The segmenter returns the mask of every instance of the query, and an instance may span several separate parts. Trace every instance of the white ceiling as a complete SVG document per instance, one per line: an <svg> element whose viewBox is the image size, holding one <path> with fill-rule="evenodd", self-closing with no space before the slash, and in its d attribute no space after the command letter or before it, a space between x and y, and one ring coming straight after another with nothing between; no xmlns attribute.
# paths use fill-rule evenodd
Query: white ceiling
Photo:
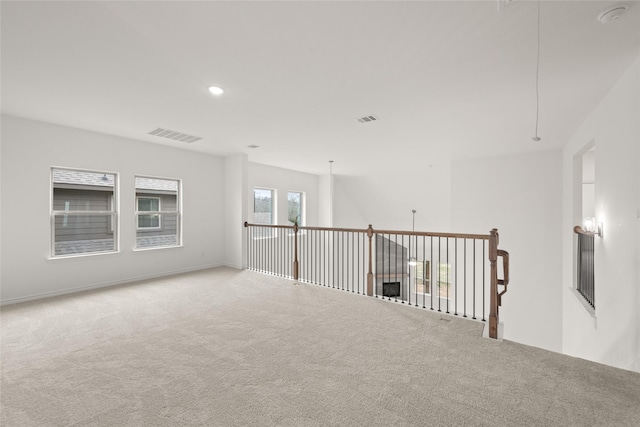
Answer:
<svg viewBox="0 0 640 427"><path fill-rule="evenodd" d="M343 1L291 2L142 1L136 2L2 2L2 113L214 154L248 153L250 161L320 174L327 173L329 160L335 160L334 172L352 175L404 158L422 159L425 163L445 162L452 157L471 157L560 148L640 53L640 2L626 0L629 10L620 20L603 26L596 16L614 1L542 1L540 5L539 133L543 141L532 143L536 114L536 55L537 1L512 1L499 11L497 0L479 1L347 2ZM190 145L146 135L159 126L204 138ZM217 84L227 91L221 98L210 95L206 88ZM361 124L356 119L367 114L379 117L375 123Z"/></svg>

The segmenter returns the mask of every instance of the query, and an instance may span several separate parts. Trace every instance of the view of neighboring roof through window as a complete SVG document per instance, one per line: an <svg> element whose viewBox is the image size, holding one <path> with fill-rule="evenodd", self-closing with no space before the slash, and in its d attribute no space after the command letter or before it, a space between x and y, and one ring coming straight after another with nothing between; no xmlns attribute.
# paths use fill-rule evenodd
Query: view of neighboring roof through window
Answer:
<svg viewBox="0 0 640 427"><path fill-rule="evenodd" d="M117 251L117 208L115 202L117 174L109 173L57 168L52 168L51 245L51 257L72 256Z"/></svg>
<svg viewBox="0 0 640 427"><path fill-rule="evenodd" d="M136 205L136 249L144 249L177 246L181 245L181 230L180 181L173 179L156 178L136 176L135 181Z"/></svg>

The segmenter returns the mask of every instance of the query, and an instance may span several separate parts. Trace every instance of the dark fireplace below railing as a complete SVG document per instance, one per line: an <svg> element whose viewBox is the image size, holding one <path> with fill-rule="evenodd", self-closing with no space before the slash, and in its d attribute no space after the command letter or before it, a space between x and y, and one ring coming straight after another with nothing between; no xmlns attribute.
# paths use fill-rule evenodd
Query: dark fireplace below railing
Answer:
<svg viewBox="0 0 640 427"><path fill-rule="evenodd" d="M383 285L383 297L401 297L401 283L399 282L384 282Z"/></svg>

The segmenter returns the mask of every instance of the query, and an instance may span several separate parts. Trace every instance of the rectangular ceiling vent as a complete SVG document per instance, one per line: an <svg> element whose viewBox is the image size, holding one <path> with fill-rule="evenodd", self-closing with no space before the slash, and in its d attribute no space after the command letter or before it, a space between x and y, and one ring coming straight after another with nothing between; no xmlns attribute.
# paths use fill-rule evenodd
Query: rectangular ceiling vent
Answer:
<svg viewBox="0 0 640 427"><path fill-rule="evenodd" d="M148 133L150 135L156 136L183 142L192 143L200 140L203 138L199 137L190 135L175 131L162 128L158 128Z"/></svg>
<svg viewBox="0 0 640 427"><path fill-rule="evenodd" d="M357 121L361 123L366 123L370 122L378 120L377 119L375 116L371 115L360 118L358 118Z"/></svg>

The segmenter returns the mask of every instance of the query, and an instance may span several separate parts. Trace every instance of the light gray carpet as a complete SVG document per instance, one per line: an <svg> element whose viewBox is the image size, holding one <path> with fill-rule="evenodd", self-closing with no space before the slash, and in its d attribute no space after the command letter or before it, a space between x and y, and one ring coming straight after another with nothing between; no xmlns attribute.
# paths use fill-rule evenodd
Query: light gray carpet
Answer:
<svg viewBox="0 0 640 427"><path fill-rule="evenodd" d="M640 375L510 342L481 338L483 324L348 293L244 271L216 269L2 308L2 426L104 426L127 425L163 426L186 425L221 426L560 426L640 426Z"/></svg>

